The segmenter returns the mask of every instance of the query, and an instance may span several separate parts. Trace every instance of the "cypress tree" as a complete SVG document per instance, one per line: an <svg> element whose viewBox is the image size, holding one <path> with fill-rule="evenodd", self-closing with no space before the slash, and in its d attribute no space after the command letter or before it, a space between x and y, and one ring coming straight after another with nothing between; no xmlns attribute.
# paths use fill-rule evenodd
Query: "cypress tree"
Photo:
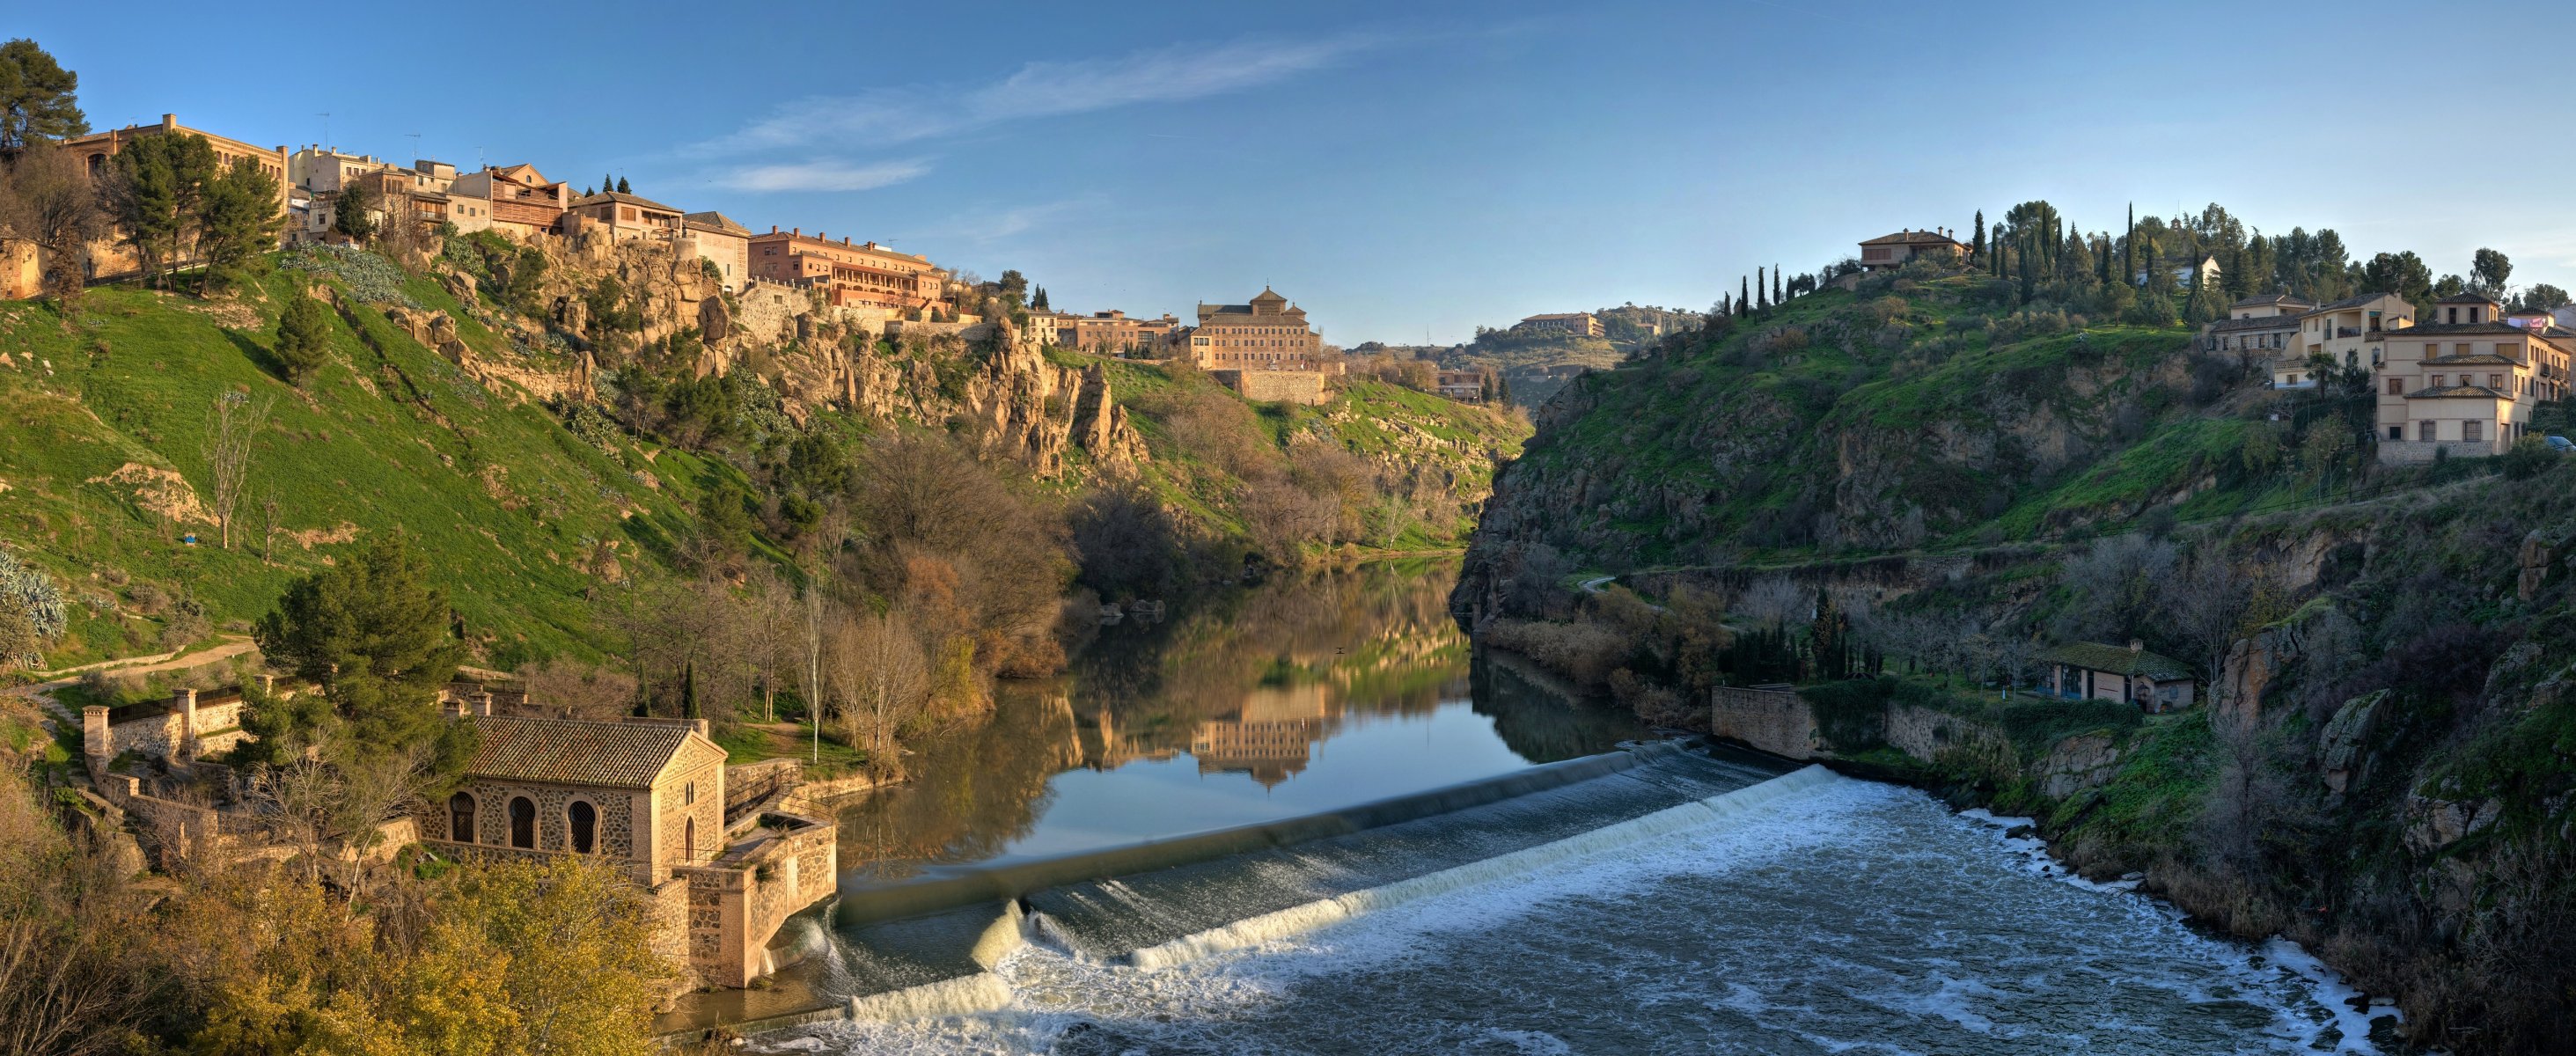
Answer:
<svg viewBox="0 0 2576 1056"><path fill-rule="evenodd" d="M1749 281L1740 276L1740 288L1736 303L1738 313L1749 312L1753 302L1750 283Z"/></svg>
<svg viewBox="0 0 2576 1056"><path fill-rule="evenodd" d="M614 190L615 182L613 177L604 175L599 187L600 193L606 193Z"/></svg>
<svg viewBox="0 0 2576 1056"><path fill-rule="evenodd" d="M1776 305L1785 302L1784 288L1780 266L1774 265L1772 269L1772 302Z"/></svg>
<svg viewBox="0 0 2576 1056"><path fill-rule="evenodd" d="M1757 311L1767 311L1770 305L1762 267L1758 267L1753 283L1753 288L1756 299L1755 303Z"/></svg>
<svg viewBox="0 0 2576 1056"><path fill-rule="evenodd" d="M1981 261L1987 256L1986 231L1981 209L1976 211L1974 221L1972 243L1972 253Z"/></svg>
<svg viewBox="0 0 2576 1056"><path fill-rule="evenodd" d="M694 665L692 661L684 666L683 707L683 717L693 719L701 717L694 675Z"/></svg>
<svg viewBox="0 0 2576 1056"><path fill-rule="evenodd" d="M625 178L621 177L617 180L616 187L616 191L620 193L631 193L631 188L628 182Z"/></svg>
<svg viewBox="0 0 2576 1056"><path fill-rule="evenodd" d="M2135 257L2135 227L2134 204L2130 203L2128 210L2127 232L2121 244L2122 262L2122 281L2133 281L2137 273Z"/></svg>

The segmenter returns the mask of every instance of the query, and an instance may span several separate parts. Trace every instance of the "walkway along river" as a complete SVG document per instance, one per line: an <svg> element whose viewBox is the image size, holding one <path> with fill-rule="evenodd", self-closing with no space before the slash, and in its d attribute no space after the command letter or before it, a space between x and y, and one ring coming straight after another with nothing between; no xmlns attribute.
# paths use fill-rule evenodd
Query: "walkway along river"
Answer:
<svg viewBox="0 0 2576 1056"><path fill-rule="evenodd" d="M916 784L849 803L842 812L842 899L784 931L772 990L701 996L665 1026L718 1021L769 1027L750 1051L919 1052L2370 1052L2366 1025L2327 971L2286 943L2258 949L2201 935L2147 898L2070 879L1999 821L1953 814L1923 794L1706 746L1646 743L1632 720L1566 696L1508 656L1474 656L1444 611L1451 567L1414 564L1278 582L1164 624L1107 627L1059 684L1015 687L991 721L922 748Z"/></svg>

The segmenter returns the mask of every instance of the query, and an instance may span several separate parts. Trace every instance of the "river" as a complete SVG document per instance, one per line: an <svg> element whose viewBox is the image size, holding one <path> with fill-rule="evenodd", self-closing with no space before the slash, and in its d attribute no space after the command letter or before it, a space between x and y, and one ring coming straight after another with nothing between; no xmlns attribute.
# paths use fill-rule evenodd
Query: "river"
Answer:
<svg viewBox="0 0 2576 1056"><path fill-rule="evenodd" d="M1013 687L990 720L921 745L912 785L844 805L842 902L807 925L806 960L746 1002L753 1015L859 995L857 1019L763 1033L747 1051L879 1053L2156 1053L2376 1051L2333 975L2287 943L2257 947L2200 934L2160 902L2068 877L2006 820L1954 813L1922 793L1706 748L1616 750L1647 732L1609 709L1569 698L1510 657L1477 656L1444 611L1452 567L1433 563L1279 580L1167 622L1107 626L1060 681ZM1286 847L1256 841L1182 866L1119 857L1338 812L1370 818ZM1070 862L1118 866L979 903L958 896ZM890 923L885 892L941 892L940 913ZM1441 788L1437 806L1366 807ZM1461 785L1527 794L1458 798Z"/></svg>

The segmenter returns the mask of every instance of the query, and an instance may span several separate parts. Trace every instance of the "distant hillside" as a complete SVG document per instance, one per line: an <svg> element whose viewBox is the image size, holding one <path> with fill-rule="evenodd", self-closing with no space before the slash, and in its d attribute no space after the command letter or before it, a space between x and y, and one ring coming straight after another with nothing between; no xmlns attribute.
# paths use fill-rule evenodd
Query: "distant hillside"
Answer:
<svg viewBox="0 0 2576 1056"><path fill-rule="evenodd" d="M1525 427L1506 417L1362 381L1321 409L1249 405L1196 371L1068 353L1018 354L966 334L870 343L697 286L702 277L626 253L556 253L545 267L452 252L414 272L367 253L297 253L237 297L206 301L126 287L98 288L68 324L44 302L0 303L0 545L58 579L70 601L68 633L44 647L47 667L162 650L256 619L290 580L384 532L407 534L439 570L483 662L506 668L531 657L612 652L587 595L638 570L692 575L696 541L739 531L748 558L782 563L809 507L789 450L810 434L831 459L902 423L935 428L975 451L1042 509L1061 511L1089 489L1142 480L1178 514L1184 531L1240 550L1453 549L1463 541L1498 460L1515 453ZM274 408L255 440L229 550L218 545L207 423L222 393ZM280 308L314 280L346 308L328 314L330 359L303 388L287 385L275 356Z"/></svg>

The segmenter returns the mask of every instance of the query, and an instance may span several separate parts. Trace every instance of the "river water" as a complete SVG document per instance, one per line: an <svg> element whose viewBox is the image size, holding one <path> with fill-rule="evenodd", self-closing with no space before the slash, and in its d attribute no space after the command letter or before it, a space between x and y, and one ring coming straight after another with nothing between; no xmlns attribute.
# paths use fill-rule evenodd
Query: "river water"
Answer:
<svg viewBox="0 0 2576 1056"><path fill-rule="evenodd" d="M2286 943L2259 948L2202 935L2155 901L2068 877L2005 821L1954 813L1920 792L1668 745L1608 758L1627 768L1532 794L1292 847L1047 890L1001 906L966 976L862 1001L861 1019L762 1034L747 1050L859 1053L2056 1053L2375 1052L2332 974ZM1165 625L1113 627L1081 654L1069 679L1007 700L991 723L923 748L915 787L848 806L842 814L845 905L877 887L920 883L1191 832L1309 814L1603 752L1642 731L1501 658L1473 658L1444 613L1447 568L1377 568L1273 586ZM846 907L832 942L804 970L821 993L882 991L889 927L850 921Z"/></svg>

